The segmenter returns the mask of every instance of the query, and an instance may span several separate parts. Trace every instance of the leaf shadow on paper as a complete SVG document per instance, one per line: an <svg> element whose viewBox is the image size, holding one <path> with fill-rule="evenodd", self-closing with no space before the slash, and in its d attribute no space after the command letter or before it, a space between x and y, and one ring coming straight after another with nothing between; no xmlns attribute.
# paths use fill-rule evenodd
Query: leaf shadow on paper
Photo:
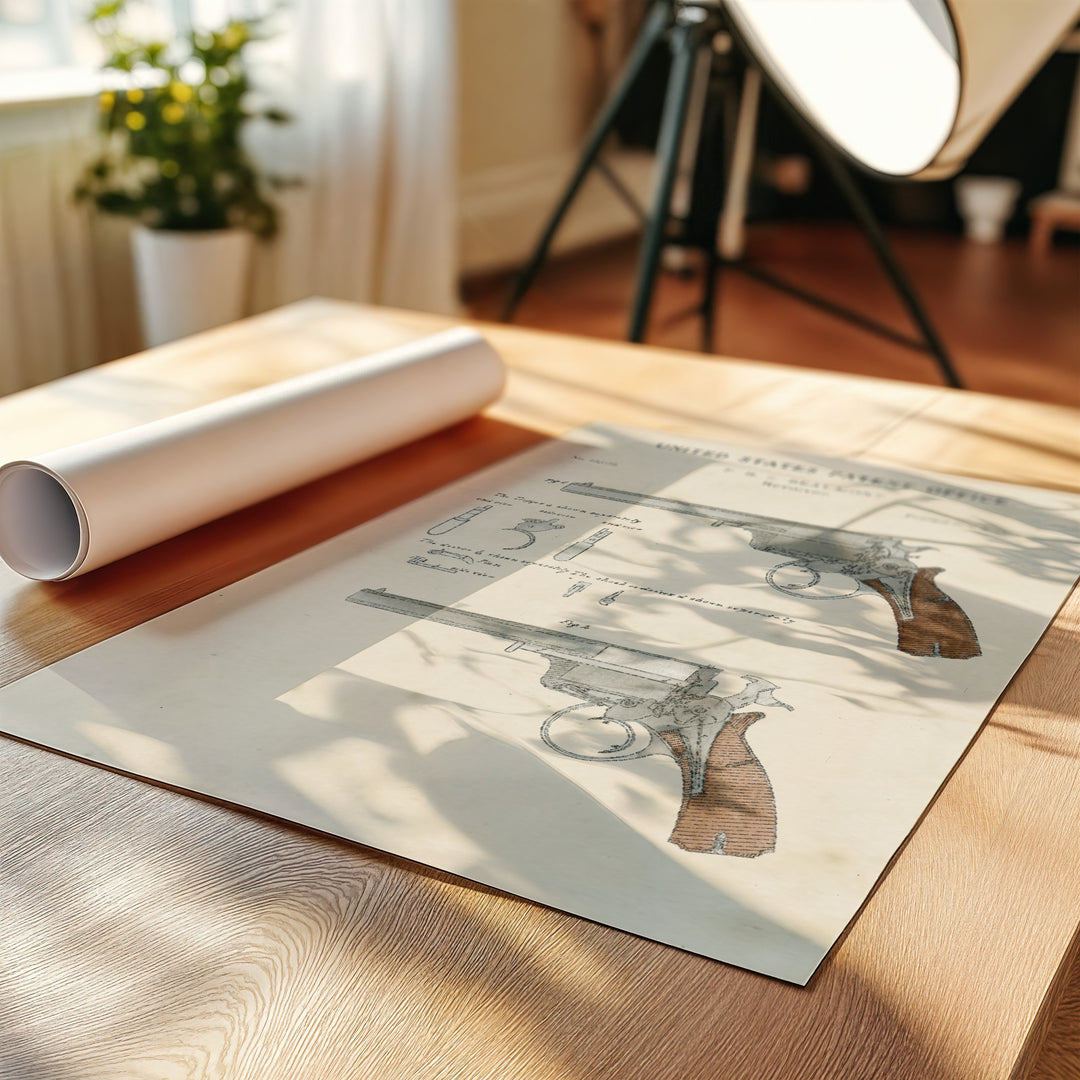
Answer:
<svg viewBox="0 0 1080 1080"><path fill-rule="evenodd" d="M119 639L58 665L58 672L108 711L107 726L140 733L177 752L184 777L156 777L424 860L424 840L383 821L357 825L371 811L353 803L328 806L317 779L302 786L282 772L286 763L332 754L344 739L357 737L348 717L377 717L376 731L366 730L364 752L411 799L418 790L431 804L431 816L480 848L455 869L533 895L545 895L542 880L554 866L536 821L511 785L502 799L503 814L487 815L456 788L469 773L470 759L498 758L499 769L511 775L530 758L474 731L427 756L407 755L401 734L390 721L402 699L373 682L333 708L330 724L311 723L276 700L327 669L327 657L358 655L410 622L359 611L342 593L380 582L340 576L372 536L364 533L338 540L147 627L141 638ZM837 602L848 610L834 625L824 625L810 601L789 600L793 620L765 620L752 608L707 609L705 635L692 645L666 637L660 629L673 599L641 588L604 610L603 639L676 657L702 653L714 656L761 639L764 652L758 668L741 660L735 670L773 679L783 700L793 681L781 658L837 656L874 683L874 698L801 672L795 680L842 698L850 695L871 718L901 704L910 713L913 701L960 702L970 691L966 683L952 679L957 663L898 654L889 615L878 597L865 596ZM595 867L596 851L619 850L643 862L642 881L671 862L609 813L596 814L596 803L563 775L544 770L548 806L561 808L549 826L562 838L562 885L572 893ZM662 582L679 589L699 589L704 559L700 523L675 520L662 540L651 535L636 570L640 580ZM735 595L765 595L764 573L771 557L748 548L742 535L730 537L722 563L724 586ZM68 733L62 748L139 772L138 751L125 760L95 744L84 730ZM377 543L391 547L416 534L415 517L380 522ZM194 634L211 635L191 655L197 670L178 679L173 647ZM457 576L438 580L439 602L469 601L477 586ZM1033 635L1023 613L995 601L985 620ZM520 460L499 473L500 487L534 476L536 465ZM674 456L666 465L665 483L694 472L701 462ZM564 842L579 818L600 836L578 849ZM704 886L694 875L671 871L704 909ZM534 556L541 559L566 543L567 537L540 536ZM580 561L597 572L604 567L605 545L599 545ZM455 654L466 669L473 647L463 639ZM358 793L375 790L375 773L355 782ZM514 582L520 565L508 562L497 577ZM258 667L258 698L253 705L248 670ZM258 623L268 628L257 642L243 640ZM314 598L297 610L295 598L310 588ZM796 709L797 722L813 726L816 717ZM767 718L750 737L751 747L771 724ZM102 668L98 660L107 653L118 658ZM338 767L326 760L325 776Z"/></svg>
<svg viewBox="0 0 1080 1080"><path fill-rule="evenodd" d="M426 993L431 980L454 987L470 999L495 1009L488 995L492 971L516 964L521 979L499 1004L520 1026L517 1034L560 1064L560 1076L631 1076L646 1045L656 1054L686 1055L688 1070L703 1060L724 1061L732 1076L742 1052L729 1030L760 1003L808 992L748 976L741 977L736 999L709 962L687 958L626 935L607 935L548 912L536 916L539 928L557 927L556 941L516 938L469 900L478 887L409 864L409 880L420 884L427 919L456 923L466 944L452 958L417 939L391 904L379 905L377 931L361 915L363 888L349 894L338 949L356 951L362 970L404 969ZM279 814L330 833L342 831L334 810L296 787L279 769L281 761L316 751L332 751L343 731L318 724L298 724L294 714L272 701L244 738L232 742L212 726L199 733L199 746L182 751L192 790L211 791L214 772L241 757L258 778L256 788L234 792L232 801L265 809L265 791L272 788ZM319 906L307 861L309 839L278 829L273 852L247 852L228 835L233 816L224 811L214 817L216 829L198 837L178 830L169 841L195 857L202 880L257 913L287 901ZM935 660L916 662L895 655L895 642L882 635L882 621L868 615L877 598L859 597L840 634L814 630L812 617L770 628L774 645L835 655L872 670L883 662L922 672L912 683L932 688L938 699L961 700L963 691L931 674ZM419 767L404 732L392 722L383 734L388 775L411 784L421 779L437 814L463 836L476 836L488 822L481 804L472 805L451 788L448 770L466 767L476 742L491 740L475 731L437 747ZM339 589L333 600L341 609L326 633L308 625L290 626L275 695L324 670L327 641L337 635L342 659L377 641L388 631L361 627ZM948 1064L948 1048L921 1046L918 1034L874 990L840 965L827 965L809 991L836 989L910 1047L914 1074L936 1080L953 1080L966 1073ZM193 609L161 632L160 666L136 673L150 685L167 686L170 675L169 644L200 624L255 611L268 590L272 595L302 584L312 565L305 559L276 569L263 584L254 579L202 609ZM522 752L505 744L492 752L507 774L508 808L477 863L482 877L486 860L504 862L526 885L535 880L536 869L521 838L534 836L535 824L513 783ZM611 637L677 655L683 644L641 634L653 614L658 620L669 600L643 593L635 598L635 618L617 604L609 610ZM596 814L593 799L563 776L550 778L571 818L589 814L602 838L625 846L626 828L616 817ZM407 868L399 860L326 842L319 849L347 875L362 864L390 877ZM61 666L64 674L97 700L107 702L111 692L91 654ZM165 739L172 737L151 711L111 704L117 725ZM823 1019L837 1007L834 1000L820 1017L821 1035L793 1008L793 1028L775 1041L779 1058L785 1042L839 1036ZM387 718L392 702L369 688L361 697L341 699L342 711ZM1019 608L995 602L975 621L981 626L1001 622L1033 632ZM599 1057L578 1058L589 1030L625 1031L629 1025L636 1037L612 1040ZM850 1043L849 1060L861 1060L869 1078L878 1060L854 1023L843 1028ZM557 975L571 955L582 962L601 995L568 984ZM553 1031L537 1002L553 995L571 1004L563 1013L580 1017ZM734 612L717 625L717 646L745 640L750 630ZM170 843L154 849L169 824L159 822L149 829L154 860L131 858L143 866L170 862ZM728 563L735 585L749 587L761 565L748 555L744 565ZM183 972L191 958L170 944L159 952L157 963ZM230 664L224 662L213 669L206 700L221 698ZM656 1019L660 1004L681 1023L677 1048ZM658 855L655 848L636 841L643 881ZM454 1053L432 1035L429 1051L444 1054L445 1075L453 1075ZM680 552L680 545L655 546L659 572ZM439 602L468 601L471 590L442 588ZM574 874L595 868L582 852L573 851L570 864ZM58 896L73 889L60 868L55 884ZM702 883L685 873L681 886L693 895ZM699 998L709 1006L687 1013L686 1000ZM125 850L140 852L147 845L132 837ZM295 846L295 870L282 856ZM97 750L81 741L71 752ZM330 557L348 557L344 543ZM876 648L871 659L862 649L871 642ZM379 583L357 580L349 588Z"/></svg>

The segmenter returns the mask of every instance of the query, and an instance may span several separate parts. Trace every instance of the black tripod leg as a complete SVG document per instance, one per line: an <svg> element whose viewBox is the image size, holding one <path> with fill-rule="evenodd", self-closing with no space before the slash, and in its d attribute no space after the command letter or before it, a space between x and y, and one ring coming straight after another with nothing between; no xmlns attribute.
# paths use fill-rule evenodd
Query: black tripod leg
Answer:
<svg viewBox="0 0 1080 1080"><path fill-rule="evenodd" d="M702 351L708 353L716 350L717 316L720 301L719 294L720 273L723 266L723 253L718 250L718 242L720 221L728 202L732 181L743 96L743 68L728 57L726 70L720 82L722 89L722 105L717 118L722 125L722 157L721 182L712 184L705 196L705 211L704 215L706 240L701 313Z"/></svg>
<svg viewBox="0 0 1080 1080"><path fill-rule="evenodd" d="M707 353L714 352L716 337L716 313L718 305L718 273L720 266L720 259L715 250L706 250L704 253L705 259L701 313L702 344L701 351Z"/></svg>
<svg viewBox="0 0 1080 1080"><path fill-rule="evenodd" d="M656 0L641 29L615 89L607 100L590 133L576 169L546 225L528 262L518 276L512 293L504 309L503 318L508 321L513 315L519 303L530 287L547 255L550 245L561 222L598 155L617 118L618 112L637 79L653 47L661 40L671 23L672 9L669 0Z"/></svg>
<svg viewBox="0 0 1080 1080"><path fill-rule="evenodd" d="M657 183L652 212L642 245L635 296L628 333L628 341L643 342L658 268L659 258L670 213L670 205L698 47L703 44L704 29L701 23L680 24L675 26L671 36L672 64L656 150L657 166Z"/></svg>
<svg viewBox="0 0 1080 1080"><path fill-rule="evenodd" d="M932 354L947 385L956 388L963 388L963 384L953 365L948 353L924 309L915 291L899 263L863 193L838 155L824 140L815 138L821 158L828 168L841 192L851 207L878 260L905 306L912 321L920 332L928 350Z"/></svg>

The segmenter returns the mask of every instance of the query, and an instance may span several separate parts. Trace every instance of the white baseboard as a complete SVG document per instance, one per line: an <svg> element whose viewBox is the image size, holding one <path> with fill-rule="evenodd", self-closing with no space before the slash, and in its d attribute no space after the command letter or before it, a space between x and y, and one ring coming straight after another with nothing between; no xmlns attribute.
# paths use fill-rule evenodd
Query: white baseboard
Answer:
<svg viewBox="0 0 1080 1080"><path fill-rule="evenodd" d="M459 237L462 274L490 272L520 265L529 255L577 163L577 156L569 154L488 169L461 177L459 185L460 229ZM638 219L602 176L593 170L574 202L553 242L554 254L630 234L641 228ZM605 161L644 207L648 206L652 186L653 156L650 152L618 150L605 154Z"/></svg>

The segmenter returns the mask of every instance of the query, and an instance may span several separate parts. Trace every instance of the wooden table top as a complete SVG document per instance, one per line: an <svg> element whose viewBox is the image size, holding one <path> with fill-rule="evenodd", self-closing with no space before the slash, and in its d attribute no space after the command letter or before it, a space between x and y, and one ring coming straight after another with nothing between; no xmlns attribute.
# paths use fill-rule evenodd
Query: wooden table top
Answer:
<svg viewBox="0 0 1080 1080"><path fill-rule="evenodd" d="M686 1078L967 1080L1026 1076L1056 1015L1080 938L1080 598L1073 594L853 924L806 988L795 987L613 930L358 846L129 778L9 739L0 739L0 1077L27 1080L220 1077L235 1080L350 1078L449 1080L682 1080ZM854 378L490 326L482 328L512 370L507 396L483 417L241 512L69 583L34 584L0 567L0 685L197 597L552 434L599 419L721 439L927 467L965 475L1080 490L1080 412L906 383ZM12 458L118 429L441 329L449 319L326 301L305 302L0 400L0 458ZM1044 1052L1038 1075L1074 1076L1066 1052Z"/></svg>

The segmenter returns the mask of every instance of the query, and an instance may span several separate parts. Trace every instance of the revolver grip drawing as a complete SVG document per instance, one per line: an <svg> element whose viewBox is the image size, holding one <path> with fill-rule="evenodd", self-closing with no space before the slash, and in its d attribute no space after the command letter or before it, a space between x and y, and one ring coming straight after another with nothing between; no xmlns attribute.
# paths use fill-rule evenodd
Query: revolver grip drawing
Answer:
<svg viewBox="0 0 1080 1080"><path fill-rule="evenodd" d="M979 656L981 652L974 628L962 608L935 584L935 577L943 568L922 567L917 569L912 579L909 591L911 615L907 617L886 583L876 578L863 578L862 582L885 598L893 612L898 631L898 649L912 656L936 656L953 659L964 659Z"/></svg>
<svg viewBox="0 0 1080 1080"><path fill-rule="evenodd" d="M719 850L728 855L752 857L774 850L776 839L776 811L772 788L764 768L745 740L746 729L765 715L761 711L733 714L718 735L708 755L701 792L693 792L693 764L683 740L677 732L660 733L682 770L683 783L682 803L669 841L689 851L710 852Z"/></svg>
<svg viewBox="0 0 1080 1080"><path fill-rule="evenodd" d="M717 688L722 669L574 635L390 594L381 589L363 589L348 598L352 602L509 640L508 653L520 649L543 656L549 666L539 683L578 700L552 714L541 725L540 736L545 745L562 755L584 761L628 761L660 753L676 760L682 775L682 802L668 842L689 851L751 858L775 849L776 813L772 788L764 768L747 743L744 733L764 713L746 710L755 705L792 709L773 695L776 685L758 676L743 674L743 689L723 696ZM601 715L580 716L585 708L594 714L599 707Z"/></svg>

